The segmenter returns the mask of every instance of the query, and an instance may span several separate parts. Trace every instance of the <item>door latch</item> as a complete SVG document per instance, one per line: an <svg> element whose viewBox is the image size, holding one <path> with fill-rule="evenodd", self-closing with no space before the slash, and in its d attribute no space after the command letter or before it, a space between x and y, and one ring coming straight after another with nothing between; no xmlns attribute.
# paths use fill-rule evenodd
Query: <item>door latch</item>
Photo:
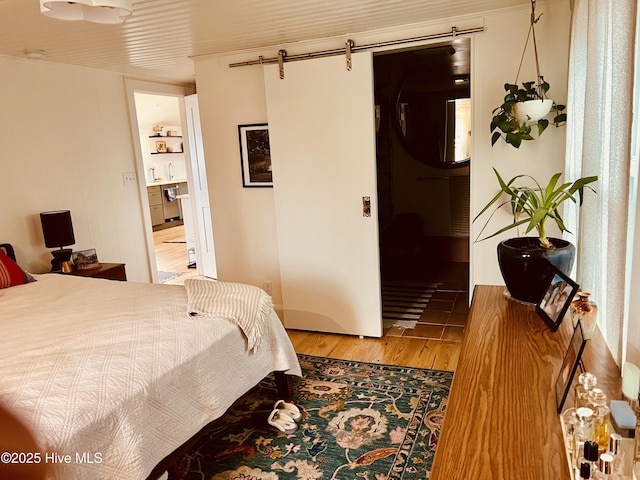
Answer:
<svg viewBox="0 0 640 480"><path fill-rule="evenodd" d="M371 207L370 196L363 196L362 199L363 217L371 217Z"/></svg>

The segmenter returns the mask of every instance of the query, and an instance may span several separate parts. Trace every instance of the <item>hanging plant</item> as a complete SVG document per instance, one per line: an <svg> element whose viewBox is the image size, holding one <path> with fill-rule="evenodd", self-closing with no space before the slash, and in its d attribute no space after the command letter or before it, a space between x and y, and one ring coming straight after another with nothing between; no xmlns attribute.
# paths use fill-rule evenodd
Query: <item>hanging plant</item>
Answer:
<svg viewBox="0 0 640 480"><path fill-rule="evenodd" d="M552 122L556 127L566 122L565 105L556 104L553 100L546 98L550 85L540 73L537 45L535 34L535 25L539 20L541 16L535 17L535 10L536 0L531 0L532 8L530 26L517 74L516 81L512 84L507 82L504 86L506 93L503 104L493 110L493 116L490 127L492 134L491 142L493 147L500 137L515 148L519 148L523 140L533 140L532 130L535 124L539 137L551 123L546 117L552 111L554 115ZM523 82L521 87L518 86L518 78L530 38L533 38L534 53L537 76L537 81L531 81Z"/></svg>

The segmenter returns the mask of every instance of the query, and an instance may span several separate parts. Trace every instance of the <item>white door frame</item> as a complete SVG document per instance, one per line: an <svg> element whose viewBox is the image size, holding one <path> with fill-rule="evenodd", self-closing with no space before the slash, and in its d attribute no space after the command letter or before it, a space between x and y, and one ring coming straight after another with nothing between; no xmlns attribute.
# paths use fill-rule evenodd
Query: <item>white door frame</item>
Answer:
<svg viewBox="0 0 640 480"><path fill-rule="evenodd" d="M184 97L194 93L194 89L190 87L177 85L165 84L125 78L125 85L129 115L129 119L135 153L136 173L144 223L145 238L147 246L148 267L150 282L158 283L158 275L153 232L146 185L146 175L137 119L135 93L140 93L171 96L178 97L181 111L184 112ZM187 182L193 182L190 166L187 170ZM191 162L190 156L186 155L186 162ZM188 128L184 124L183 129Z"/></svg>

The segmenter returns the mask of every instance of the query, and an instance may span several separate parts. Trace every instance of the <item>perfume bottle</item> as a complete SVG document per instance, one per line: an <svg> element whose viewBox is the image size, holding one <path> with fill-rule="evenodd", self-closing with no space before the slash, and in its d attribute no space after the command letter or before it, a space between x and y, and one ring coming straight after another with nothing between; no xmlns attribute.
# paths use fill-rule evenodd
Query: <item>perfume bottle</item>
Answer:
<svg viewBox="0 0 640 480"><path fill-rule="evenodd" d="M581 407L576 410L577 423L574 428L574 461L573 466L578 469L580 464L580 459L585 458L584 453L584 446L586 442L592 441L593 437L593 411L589 408L585 407Z"/></svg>
<svg viewBox="0 0 640 480"><path fill-rule="evenodd" d="M585 372L580 374L578 378L578 382L575 389L575 408L585 407L587 405L589 392L596 386L597 382L597 378L593 373L589 372Z"/></svg>
<svg viewBox="0 0 640 480"><path fill-rule="evenodd" d="M575 408L571 407L563 412L561 417L562 423L562 427L564 431L565 445L566 450L568 451L573 464L575 464L576 452L574 441L574 434L575 428L578 422Z"/></svg>
<svg viewBox="0 0 640 480"><path fill-rule="evenodd" d="M612 455L607 453L600 454L599 463L599 467L594 478L598 480L612 480L615 478L613 470L613 463L614 459Z"/></svg>
<svg viewBox="0 0 640 480"><path fill-rule="evenodd" d="M613 456L614 460L613 465L613 471L617 478L621 479L627 474L626 469L626 464L625 453L622 449L622 436L616 433L612 433L609 437L609 445L607 453L609 453Z"/></svg>
<svg viewBox="0 0 640 480"><path fill-rule="evenodd" d="M606 394L599 388L595 387L589 391L588 396L587 407L593 409L593 429L594 433L593 438L598 444L599 453L601 454L606 452L609 445L609 433L608 428L610 416L610 409L608 405L608 400Z"/></svg>
<svg viewBox="0 0 640 480"><path fill-rule="evenodd" d="M584 462L580 464L579 475L579 479L584 480L591 479L592 475L592 470L591 466L588 462Z"/></svg>
<svg viewBox="0 0 640 480"><path fill-rule="evenodd" d="M590 471L588 478L594 478L596 473L598 470L598 459L599 461L598 444L594 441L588 441L584 443L583 452L583 457L580 461L580 468L582 473L583 465L588 464Z"/></svg>

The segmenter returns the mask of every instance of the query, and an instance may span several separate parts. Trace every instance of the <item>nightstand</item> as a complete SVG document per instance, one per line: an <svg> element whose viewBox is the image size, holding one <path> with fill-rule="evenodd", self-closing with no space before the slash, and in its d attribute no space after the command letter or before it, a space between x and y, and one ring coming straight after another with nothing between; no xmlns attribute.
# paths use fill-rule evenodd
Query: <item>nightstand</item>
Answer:
<svg viewBox="0 0 640 480"><path fill-rule="evenodd" d="M84 270L79 270L77 269L65 274L84 277L99 278L122 281L127 281L126 277L125 264L121 263L101 263L99 268Z"/></svg>

